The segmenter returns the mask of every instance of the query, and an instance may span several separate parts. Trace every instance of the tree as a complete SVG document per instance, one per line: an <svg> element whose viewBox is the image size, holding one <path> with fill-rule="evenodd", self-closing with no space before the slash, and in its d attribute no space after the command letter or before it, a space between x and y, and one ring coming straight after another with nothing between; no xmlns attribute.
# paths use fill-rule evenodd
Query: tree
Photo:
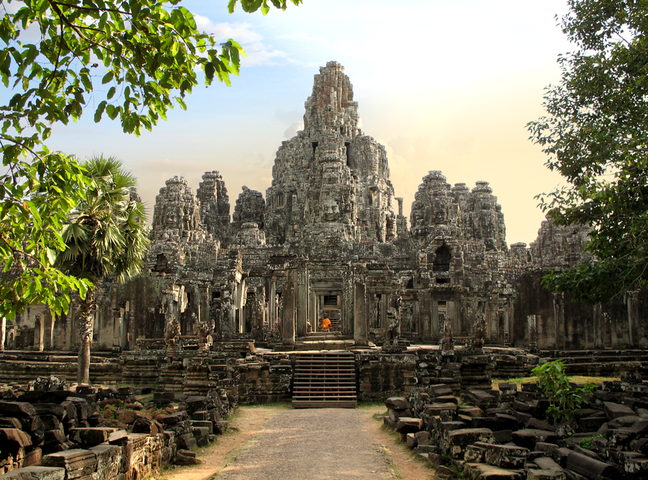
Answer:
<svg viewBox="0 0 648 480"><path fill-rule="evenodd" d="M596 303L610 299L624 292L645 286L648 280L648 3L643 0L568 0L569 12L562 19L562 30L576 46L575 51L559 57L562 74L561 84L548 87L544 97L544 105L547 115L527 125L532 137L549 157L546 166L557 171L566 179L567 185L548 194L539 195L541 206L556 224L578 224L592 227L586 250L593 254L597 261L565 272L553 272L542 280L549 289L572 293L575 300Z"/></svg>
<svg viewBox="0 0 648 480"><path fill-rule="evenodd" d="M78 119L86 109L92 108L97 122L105 116L120 121L124 132L138 134L144 129L151 129L175 105L185 108L184 99L199 82L198 71L202 69L207 86L216 78L229 85L230 75L239 73L241 48L233 39L217 46L213 37L198 31L193 15L176 0L28 0L22 1L0 0L0 79L13 95L8 103L0 106L0 145L5 173L0 174L0 262L3 267L0 283L0 316L10 319L27 305L46 302L54 315L68 310L71 291L78 291L82 298L91 286L88 281L64 274L53 266L53 259L66 247L60 233L67 214L81 199L75 196L84 189L85 171L73 156L48 150L46 143L55 123L67 124ZM240 0L244 11L269 10L268 0ZM269 0L274 7L285 9L288 0ZM233 12L238 0L229 0L228 10ZM296 5L302 0L289 0Z"/></svg>
<svg viewBox="0 0 648 480"><path fill-rule="evenodd" d="M136 178L124 171L121 162L112 157L95 157L84 164L89 180L87 185L80 194L81 201L70 213L62 231L62 238L67 247L57 256L54 266L64 273L87 281L92 285L80 303L78 319L80 334L80 346L78 368L78 383L89 383L90 347L93 335L93 322L97 306L94 284L110 276L119 282L123 282L137 275L142 268L149 244L145 231L145 214L143 204L131 194L131 188L136 185Z"/></svg>

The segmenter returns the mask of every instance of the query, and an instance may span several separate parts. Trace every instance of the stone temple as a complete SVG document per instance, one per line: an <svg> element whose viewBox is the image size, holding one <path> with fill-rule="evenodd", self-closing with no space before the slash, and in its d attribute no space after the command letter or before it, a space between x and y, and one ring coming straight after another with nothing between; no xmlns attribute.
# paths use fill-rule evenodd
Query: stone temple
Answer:
<svg viewBox="0 0 648 480"><path fill-rule="evenodd" d="M119 349L149 351L176 343L197 343L215 351L251 344L285 352L322 341L321 320L326 317L333 323L329 338L346 347L381 346L387 351L399 351L411 344L438 345L443 342L554 349L581 349L648 345L645 321L648 304L643 292L631 292L611 304L590 306L571 302L569 296L543 291L539 281L546 271L571 267L592 260L582 252L588 229L556 226L545 220L534 243L507 245L504 216L488 182L448 184L440 170L431 170L417 189L409 220L403 215L403 203L392 187L386 149L359 129L358 105L353 99L353 88L341 65L330 61L315 77L312 94L305 103L304 128L291 140L282 142L275 159L272 184L264 194L244 187L232 210L224 178L216 171L205 173L195 195L181 176L168 179L156 199L146 271L125 286L104 282L95 325L94 351ZM53 321L43 307L33 307L6 328L5 348L75 350L78 343L75 314Z"/></svg>

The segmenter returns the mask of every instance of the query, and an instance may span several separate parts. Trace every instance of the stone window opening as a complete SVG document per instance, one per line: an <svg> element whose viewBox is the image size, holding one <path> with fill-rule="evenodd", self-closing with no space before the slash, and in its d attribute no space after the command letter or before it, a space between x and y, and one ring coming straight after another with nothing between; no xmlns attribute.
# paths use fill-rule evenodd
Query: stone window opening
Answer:
<svg viewBox="0 0 648 480"><path fill-rule="evenodd" d="M161 253L157 255L155 270L155 271L159 272L163 272L167 270L168 261L165 255Z"/></svg>
<svg viewBox="0 0 648 480"><path fill-rule="evenodd" d="M434 271L441 272L446 272L450 270L450 264L452 257L450 248L444 243L443 245L436 250L433 265Z"/></svg>
<svg viewBox="0 0 648 480"><path fill-rule="evenodd" d="M450 284L451 282L449 278L437 278L436 281L437 284Z"/></svg>
<svg viewBox="0 0 648 480"><path fill-rule="evenodd" d="M349 150L350 146L350 142L345 142L345 151L346 161L346 165L350 167Z"/></svg>
<svg viewBox="0 0 648 480"><path fill-rule="evenodd" d="M215 291L217 292L212 292L212 300L216 300L221 298L221 292L219 291Z"/></svg>
<svg viewBox="0 0 648 480"><path fill-rule="evenodd" d="M324 306L337 306L338 304L338 296L336 295L324 295Z"/></svg>
<svg viewBox="0 0 648 480"><path fill-rule="evenodd" d="M316 149L318 146L318 142L312 142L313 154L314 155L315 155Z"/></svg>

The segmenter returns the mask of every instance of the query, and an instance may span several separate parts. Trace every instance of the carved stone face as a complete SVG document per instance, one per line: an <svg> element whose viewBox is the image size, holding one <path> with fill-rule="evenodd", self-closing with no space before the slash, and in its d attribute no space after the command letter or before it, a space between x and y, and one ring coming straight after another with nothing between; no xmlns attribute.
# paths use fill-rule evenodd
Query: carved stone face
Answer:
<svg viewBox="0 0 648 480"><path fill-rule="evenodd" d="M340 211L339 207L337 203L334 199L330 198L324 201L322 205L322 220L326 222L335 222L339 220L340 215Z"/></svg>

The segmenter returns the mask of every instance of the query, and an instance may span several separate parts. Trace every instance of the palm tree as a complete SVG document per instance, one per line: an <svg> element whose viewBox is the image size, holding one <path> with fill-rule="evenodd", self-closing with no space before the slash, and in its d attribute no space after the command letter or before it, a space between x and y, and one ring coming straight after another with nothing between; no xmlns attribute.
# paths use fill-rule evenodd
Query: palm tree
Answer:
<svg viewBox="0 0 648 480"><path fill-rule="evenodd" d="M88 184L81 196L82 200L70 214L62 233L67 248L58 255L56 262L58 268L70 275L91 281L93 285L79 305L79 320L80 344L77 379L79 383L89 384L90 346L92 341L94 317L97 306L94 285L106 277L113 277L121 283L138 274L142 268L149 243L145 233L145 214L143 204L131 195L131 188L136 185L136 178L123 170L122 163L113 157L98 156L87 160L84 165L87 170Z"/></svg>

